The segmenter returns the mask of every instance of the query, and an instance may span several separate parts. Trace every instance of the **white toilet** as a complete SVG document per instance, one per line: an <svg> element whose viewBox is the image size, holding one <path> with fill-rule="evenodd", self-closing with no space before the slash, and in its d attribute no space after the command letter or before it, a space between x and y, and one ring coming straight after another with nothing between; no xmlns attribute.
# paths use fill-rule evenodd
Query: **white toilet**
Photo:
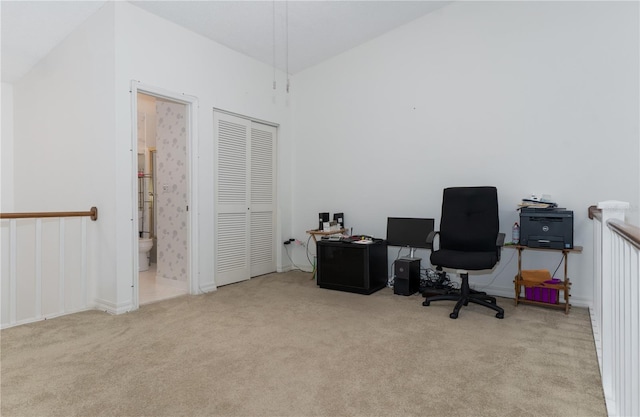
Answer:
<svg viewBox="0 0 640 417"><path fill-rule="evenodd" d="M149 258L150 254L149 253L153 246L153 239L149 238L139 238L139 271L147 271L149 268Z"/></svg>

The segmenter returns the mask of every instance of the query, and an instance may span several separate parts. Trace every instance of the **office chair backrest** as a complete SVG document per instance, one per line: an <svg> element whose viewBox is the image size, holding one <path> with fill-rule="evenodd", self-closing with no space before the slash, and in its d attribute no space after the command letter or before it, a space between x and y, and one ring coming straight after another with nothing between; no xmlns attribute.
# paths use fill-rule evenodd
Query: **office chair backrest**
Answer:
<svg viewBox="0 0 640 417"><path fill-rule="evenodd" d="M499 231L497 189L493 187L453 187L444 189L440 228L440 248L444 249L464 251L488 251L497 250L496 241Z"/></svg>

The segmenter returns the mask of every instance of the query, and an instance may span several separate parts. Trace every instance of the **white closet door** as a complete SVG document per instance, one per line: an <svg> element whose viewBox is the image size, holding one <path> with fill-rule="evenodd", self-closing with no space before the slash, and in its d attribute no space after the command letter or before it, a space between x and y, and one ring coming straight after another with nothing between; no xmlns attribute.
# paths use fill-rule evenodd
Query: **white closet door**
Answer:
<svg viewBox="0 0 640 417"><path fill-rule="evenodd" d="M276 271L275 221L276 217L276 143L277 131L275 127L255 122L239 117L214 111L214 130L217 160L216 175L215 250L216 285L220 286L248 279L251 277Z"/></svg>
<svg viewBox="0 0 640 417"><path fill-rule="evenodd" d="M275 171L276 127L253 122L251 126L250 193L250 273L251 277L276 271L275 220L275 212L276 180Z"/></svg>
<svg viewBox="0 0 640 417"><path fill-rule="evenodd" d="M215 247L214 252L215 272L215 281L217 286L224 285L249 279L249 216L250 212L249 199L249 183L250 139L251 121L222 113L214 112L214 132L217 160L215 185L216 207L214 218Z"/></svg>

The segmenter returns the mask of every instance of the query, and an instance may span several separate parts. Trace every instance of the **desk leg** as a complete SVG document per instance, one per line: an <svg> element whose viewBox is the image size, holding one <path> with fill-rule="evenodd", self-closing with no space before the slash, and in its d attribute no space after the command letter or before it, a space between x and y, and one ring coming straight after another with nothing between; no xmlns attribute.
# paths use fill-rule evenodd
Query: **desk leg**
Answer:
<svg viewBox="0 0 640 417"><path fill-rule="evenodd" d="M565 310L565 314L569 314L569 296L570 298L569 292L569 288L567 276L568 267L567 263L568 259L568 251L564 250L563 252L564 270L564 275L563 279L564 283L564 288Z"/></svg>
<svg viewBox="0 0 640 417"><path fill-rule="evenodd" d="M314 246L316 250L316 255L314 255L314 260L312 274L311 280L316 280L317 266L317 242L316 238L314 234L311 234L314 244Z"/></svg>
<svg viewBox="0 0 640 417"><path fill-rule="evenodd" d="M317 269L317 256L314 255L314 259L313 266L312 275L311 279L314 280L316 279Z"/></svg>
<svg viewBox="0 0 640 417"><path fill-rule="evenodd" d="M517 247L518 255L517 274L514 280L515 286L515 306L517 306L519 301L521 289L521 278L522 280L521 271L521 256L522 250L518 248Z"/></svg>

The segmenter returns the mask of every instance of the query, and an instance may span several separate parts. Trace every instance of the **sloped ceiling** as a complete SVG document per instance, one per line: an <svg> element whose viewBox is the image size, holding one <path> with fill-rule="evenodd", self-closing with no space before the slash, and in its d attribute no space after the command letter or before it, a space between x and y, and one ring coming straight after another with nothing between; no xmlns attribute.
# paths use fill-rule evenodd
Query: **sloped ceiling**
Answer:
<svg viewBox="0 0 640 417"><path fill-rule="evenodd" d="M15 82L23 76L38 62L85 20L99 9L106 2L102 1L8 1L2 0L0 4L1 22L1 62L2 82Z"/></svg>
<svg viewBox="0 0 640 417"><path fill-rule="evenodd" d="M446 5L449 1L267 1L129 1L134 5L175 23L237 51L284 71L294 74L361 44ZM2 23L2 82L14 82L26 74L32 67L93 13L103 6L106 1L12 1L2 0L1 5Z"/></svg>

